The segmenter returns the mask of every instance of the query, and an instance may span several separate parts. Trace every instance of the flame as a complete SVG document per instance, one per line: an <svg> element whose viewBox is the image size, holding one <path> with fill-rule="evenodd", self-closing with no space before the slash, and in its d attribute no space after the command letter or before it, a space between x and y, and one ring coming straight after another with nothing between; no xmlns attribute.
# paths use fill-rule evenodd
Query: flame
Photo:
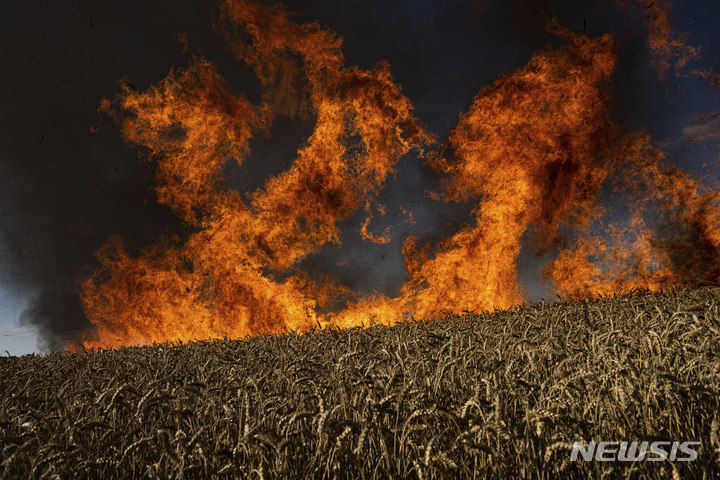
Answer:
<svg viewBox="0 0 720 480"><path fill-rule="evenodd" d="M625 193L632 217L625 225L611 224L602 235L593 235L588 228L574 245L564 251L546 267L545 276L553 281L560 295L575 299L592 298L636 290L660 291L674 284L694 285L717 284L720 280L720 198L718 188L703 187L687 173L677 168L664 166L664 154L651 145L651 140L646 134L629 138L617 149L626 160L618 172L616 188Z"/></svg>
<svg viewBox="0 0 720 480"><path fill-rule="evenodd" d="M264 7L251 2L227 1L223 5L226 18L234 27L245 25L253 39L252 48L241 49L232 41L236 53L253 66L263 83L279 82L280 89L271 88L264 104L256 108L243 98L232 96L212 65L206 59L196 59L185 71L174 71L157 86L144 93L125 88L115 102L105 101L101 108L119 118L124 138L145 148L145 157L156 163L156 192L158 201L167 206L196 231L184 242L174 239L132 257L119 239L113 239L97 254L101 267L82 284L81 293L86 314L97 330L82 341L85 347L181 339L240 337L250 334L310 328L318 323L316 294L310 295L302 274L277 280L271 271L285 271L326 243L340 241L337 223L352 214L358 205L376 195L400 157L430 140L413 118L413 107L393 82L386 64L369 71L343 66L338 37L315 26L291 23L286 12L276 7ZM300 104L285 96L301 75L307 82L308 103L316 120L314 131L288 170L266 181L264 188L251 194L247 205L239 193L219 185L220 171L227 161L243 162L252 133L267 127L274 114L294 114Z"/></svg>
<svg viewBox="0 0 720 480"><path fill-rule="evenodd" d="M381 235L372 234L369 230L369 225L374 217L371 211L370 204L366 202L365 210L368 214L368 215L361 225L360 234L363 239L379 244L388 244L392 239L390 227L386 227ZM376 208L380 215L384 215L387 213L386 208L381 204L377 204Z"/></svg>
<svg viewBox="0 0 720 480"><path fill-rule="evenodd" d="M499 310L526 300L517 275L520 252L528 238L537 254L556 253L542 273L560 295L572 298L590 298L639 288L657 290L675 283L698 284L720 281L720 232L717 190L704 188L687 173L665 166L663 155L645 134L626 134L608 118L611 102L608 91L617 60L611 34L592 39L572 33L553 21L548 28L565 46L537 52L526 66L505 75L479 92L451 132L445 149L424 155L436 142L415 117L413 106L392 78L386 62L368 70L344 65L342 38L317 24L298 24L286 9L245 0L222 0L218 27L236 58L252 67L265 91L259 105L234 94L209 60L195 56L188 67L171 71L165 79L142 93L126 87L115 99L103 101L100 109L118 122L125 140L140 147L142 157L155 166L155 196L189 227L185 238L167 236L153 246L136 252L116 236L97 252L99 267L81 284L80 293L87 317L94 326L78 343L84 348L249 335L307 329L330 323L346 327L433 316L442 310ZM387 210L377 199L400 159L413 150L444 178L437 200L475 202L470 222L436 244L415 236L406 237L402 248L408 279L394 299L379 293L362 298L330 277L316 278L298 268L300 262L326 245L340 242L340 225L364 207L368 215L359 230L363 239L382 244L391 242L390 229L377 236L369 232L373 206L383 216ZM315 127L287 170L267 179L262 189L244 194L222 184L222 171L227 162L243 163L250 154L251 138L268 131L278 116L313 118ZM606 225L599 195L609 185L633 207L627 224ZM411 212L401 209L409 224L415 221Z"/></svg>
<svg viewBox="0 0 720 480"><path fill-rule="evenodd" d="M678 76L680 70L696 59L700 57L700 48L688 44L687 33L681 32L676 32L672 26L672 4L666 0L655 0L648 2L644 0L616 0L619 5L624 6L634 7L643 12L643 16L647 24L647 46L658 75L663 78L672 68Z"/></svg>
<svg viewBox="0 0 720 480"><path fill-rule="evenodd" d="M443 243L434 257L411 271L411 289L418 291L415 300L417 314L432 315L439 307L453 310L506 308L523 300L517 278L517 262L523 236L533 224L539 226L538 241L542 243L552 242L561 220L579 221L587 212L607 173L603 168L603 151L614 134L606 115L606 99L601 87L609 78L615 66L611 37L606 35L594 41L576 35L552 25L552 30L569 42L566 49L545 51L535 55L526 67L505 76L479 93L450 136L450 144L458 157L454 161L436 160L434 166L450 175L446 187L450 200L481 197L481 201L476 208L474 224L465 228ZM407 247L408 252L413 250L411 242Z"/></svg>

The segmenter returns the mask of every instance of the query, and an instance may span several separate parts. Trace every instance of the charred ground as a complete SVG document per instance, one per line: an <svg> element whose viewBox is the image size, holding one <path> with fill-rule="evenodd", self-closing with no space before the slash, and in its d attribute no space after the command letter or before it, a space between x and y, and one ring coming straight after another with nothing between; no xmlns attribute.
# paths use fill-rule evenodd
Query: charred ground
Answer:
<svg viewBox="0 0 720 480"><path fill-rule="evenodd" d="M669 478L711 478L720 475L720 288L708 288L603 299L593 303L542 303L491 314L448 315L440 320L345 330L326 329L305 334L270 335L237 340L172 344L5 359L0 365L0 475L4 478L384 478ZM701 441L696 462L641 462L634 464L570 461L571 442L582 440L656 440Z"/></svg>

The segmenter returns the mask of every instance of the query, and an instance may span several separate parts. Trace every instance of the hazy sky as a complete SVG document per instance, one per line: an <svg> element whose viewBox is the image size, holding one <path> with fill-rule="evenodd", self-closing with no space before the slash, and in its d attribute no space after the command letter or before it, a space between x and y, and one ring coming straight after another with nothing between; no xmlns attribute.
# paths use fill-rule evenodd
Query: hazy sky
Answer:
<svg viewBox="0 0 720 480"><path fill-rule="evenodd" d="M141 91L165 77L172 67L189 64L176 34L186 33L191 51L208 57L237 92L245 92L252 100L260 92L247 68L235 61L213 28L213 2L154 0L119 2L44 0L35 2L7 1L0 19L0 54L4 72L0 78L3 100L0 106L0 273L0 350L15 354L62 346L61 339L87 325L75 293L75 285L94 265L93 252L117 231L133 246L150 245L160 232L179 228L175 217L151 199L149 167L138 162L135 151L123 143L117 130L96 111L101 98L116 95L123 77ZM540 11L551 8L566 27L594 37L608 31L616 31L621 59L616 75L617 117L626 128L647 128L667 149L670 162L694 169L718 154L708 146L690 143L682 136L695 114L711 114L720 110L717 94L690 72L661 84L648 63L645 32L632 15L613 7L614 2L552 2L471 0L394 2L386 1L297 0L285 3L307 21L317 20L343 36L347 63L367 67L387 58L394 76L416 108L417 117L442 141L476 93L503 73L525 65L533 53L548 43ZM329 247L304 263L307 267L330 272L364 293L377 289L393 295L405 279L400 251L405 234L446 235L466 219L467 207L451 208L422 196L423 189L437 187L430 169L411 158L398 165L397 180L389 184L385 194L391 213L372 225L380 232L386 223L395 225L395 238L387 245L366 244L357 235L358 216L346 222L342 248ZM228 171L228 182L240 188L254 190L268 174L284 170L309 126L279 123L271 140L256 139L246 170ZM689 31L688 43L702 47L702 59L694 68L720 68L720 1L687 1L673 11L675 29ZM521 275L533 299L547 294L535 280L532 261ZM400 206L415 211L416 225L401 225ZM39 346L27 325L37 325L47 342ZM348 267L337 267L338 257L352 259ZM23 321L26 327L19 327L20 313L30 304Z"/></svg>

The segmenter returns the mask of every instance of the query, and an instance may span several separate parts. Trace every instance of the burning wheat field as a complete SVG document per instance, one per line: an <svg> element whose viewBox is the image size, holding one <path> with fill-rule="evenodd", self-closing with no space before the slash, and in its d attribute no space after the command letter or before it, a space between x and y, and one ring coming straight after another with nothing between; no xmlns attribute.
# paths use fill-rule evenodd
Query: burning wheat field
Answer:
<svg viewBox="0 0 720 480"><path fill-rule="evenodd" d="M3 296L27 299L20 322L37 330L44 355L0 358L0 477L19 478L714 478L720 475L720 141L720 61L717 1L675 6L670 1L610 0L593 3L466 0L410 3L234 0L165 2L124 5L54 4L32 14L19 5L3 22L6 65L22 65L4 81L8 94L3 137L0 245Z"/></svg>

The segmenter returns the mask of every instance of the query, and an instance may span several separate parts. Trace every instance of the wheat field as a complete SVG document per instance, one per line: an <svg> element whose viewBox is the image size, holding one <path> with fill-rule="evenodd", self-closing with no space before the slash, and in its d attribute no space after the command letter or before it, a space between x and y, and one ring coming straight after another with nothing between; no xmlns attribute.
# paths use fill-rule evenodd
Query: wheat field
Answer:
<svg viewBox="0 0 720 480"><path fill-rule="evenodd" d="M450 314L435 320L347 330L331 329L248 338L29 356L0 359L0 478L379 478L537 478L718 478L720 474L720 287L600 299L596 302L541 303L491 314ZM577 440L700 440L696 462L570 462L570 447Z"/></svg>

